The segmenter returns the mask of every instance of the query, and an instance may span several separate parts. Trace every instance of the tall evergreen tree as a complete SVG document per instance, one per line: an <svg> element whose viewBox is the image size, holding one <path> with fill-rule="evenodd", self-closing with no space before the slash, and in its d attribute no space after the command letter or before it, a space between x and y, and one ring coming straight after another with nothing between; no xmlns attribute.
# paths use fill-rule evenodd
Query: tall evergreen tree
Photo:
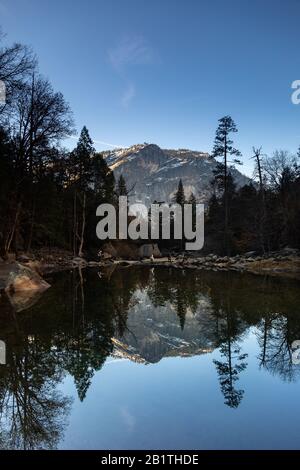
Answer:
<svg viewBox="0 0 300 470"><path fill-rule="evenodd" d="M87 198L87 194L92 188L94 169L93 159L95 152L93 145L93 142L89 134L88 130L85 125L82 129L77 145L72 155L74 164L72 171L73 173L74 188L73 199L74 203L73 208L73 252L75 256L78 253L79 258L83 256L83 249L86 225ZM78 201L81 207L78 207ZM81 216L79 213L80 209Z"/></svg>
<svg viewBox="0 0 300 470"><path fill-rule="evenodd" d="M73 153L74 175L74 179L76 182L76 186L79 191L86 191L90 186L92 182L93 178L94 171L93 164L93 158L95 153L95 149L93 145L93 142L89 134L88 130L85 125L81 131L77 145Z"/></svg>
<svg viewBox="0 0 300 470"><path fill-rule="evenodd" d="M95 153L93 160L93 188L98 204L102 201L113 204L115 202L114 200L115 180L113 172L109 168L106 162L103 157L100 153Z"/></svg>
<svg viewBox="0 0 300 470"><path fill-rule="evenodd" d="M197 203L195 195L192 192L188 200L188 203L192 205L192 227L194 231L196 227L196 205Z"/></svg>
<svg viewBox="0 0 300 470"><path fill-rule="evenodd" d="M212 154L213 158L222 158L222 162L218 164L215 175L216 180L220 181L224 191L224 233L225 249L228 255L230 251L229 228L229 178L228 180L229 172L229 163L241 164L241 161L237 157L241 157L241 152L233 147L233 142L230 137L230 133L236 133L237 129L233 119L229 116L225 116L219 120L219 125L216 131L214 146ZM228 160L231 156L236 157L232 161Z"/></svg>
<svg viewBox="0 0 300 470"><path fill-rule="evenodd" d="M183 184L181 178L179 181L178 188L175 194L175 202L181 206L182 208L181 222L182 224L182 234L181 238L180 245L181 250L183 250L184 242L184 232L183 234L184 226L184 216L183 207L185 203L186 202L184 189Z"/></svg>
<svg viewBox="0 0 300 470"><path fill-rule="evenodd" d="M186 200L185 201L185 196L183 184L181 178L179 181L178 188L175 194L175 202L180 205L183 206Z"/></svg>
<svg viewBox="0 0 300 470"><path fill-rule="evenodd" d="M128 196L129 191L128 190L127 188L125 179L122 174L121 174L118 180L117 185L117 196Z"/></svg>

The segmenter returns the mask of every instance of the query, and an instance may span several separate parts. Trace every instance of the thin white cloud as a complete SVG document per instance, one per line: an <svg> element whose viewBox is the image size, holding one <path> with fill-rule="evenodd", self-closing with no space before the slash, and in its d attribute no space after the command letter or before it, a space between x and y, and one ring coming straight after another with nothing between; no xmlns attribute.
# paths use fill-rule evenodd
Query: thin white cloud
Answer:
<svg viewBox="0 0 300 470"><path fill-rule="evenodd" d="M154 63L154 52L152 48L142 36L127 36L121 40L118 44L108 50L108 58L111 65L118 75L120 75L123 80L129 81L127 76L128 70L131 66L138 65L144 65ZM133 82L130 81L121 97L120 103L122 107L127 108L136 95L136 88Z"/></svg>
<svg viewBox="0 0 300 470"><path fill-rule="evenodd" d="M124 148L127 146L123 145L120 145L109 143L105 141L92 139L94 144L103 145L114 148ZM70 136L70 138L74 140L78 140L79 136L79 135L75 136Z"/></svg>
<svg viewBox="0 0 300 470"><path fill-rule="evenodd" d="M132 83L130 84L129 84L122 97L121 102L122 106L126 108L127 108L134 97L135 97L136 93L135 87Z"/></svg>
<svg viewBox="0 0 300 470"><path fill-rule="evenodd" d="M111 64L115 69L119 71L125 67L129 65L137 65L148 64L153 61L153 52L152 48L148 45L144 38L140 36L134 36L132 37L126 37L122 39L120 43L113 48L109 49L108 54L109 60Z"/></svg>
<svg viewBox="0 0 300 470"><path fill-rule="evenodd" d="M127 146L114 144L99 140L93 140L94 143L97 144L108 146L114 148L123 148Z"/></svg>

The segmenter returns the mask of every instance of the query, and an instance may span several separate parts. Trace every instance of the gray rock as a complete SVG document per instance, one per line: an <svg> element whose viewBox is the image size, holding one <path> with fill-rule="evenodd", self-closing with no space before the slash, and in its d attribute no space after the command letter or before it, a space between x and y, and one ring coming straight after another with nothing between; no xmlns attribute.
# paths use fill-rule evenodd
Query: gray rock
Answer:
<svg viewBox="0 0 300 470"><path fill-rule="evenodd" d="M213 171L216 167L217 163L215 159L211 158L208 153L182 149L178 150L166 149L162 149L158 146L154 144L137 144L129 148L119 149L102 153L107 163L113 170L117 180L121 174L125 177L128 187L135 187L131 198L133 202L140 201L149 206L153 200L171 202L173 199L174 193L177 189L180 177L187 192L186 197L191 191L196 194L200 202L207 202L211 194L210 182L213 177ZM233 175L238 187L248 184L250 180L238 171L233 169Z"/></svg>

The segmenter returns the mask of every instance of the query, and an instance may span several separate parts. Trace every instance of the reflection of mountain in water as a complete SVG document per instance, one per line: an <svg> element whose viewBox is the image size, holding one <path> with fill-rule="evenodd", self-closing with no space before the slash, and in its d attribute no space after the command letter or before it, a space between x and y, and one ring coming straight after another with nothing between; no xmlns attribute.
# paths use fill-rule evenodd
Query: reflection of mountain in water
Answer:
<svg viewBox="0 0 300 470"><path fill-rule="evenodd" d="M137 269L121 269L99 275L96 270L76 271L58 274L49 280L52 286L33 307L17 315L5 297L0 297L0 323L1 339L7 343L7 365L0 368L0 448L55 448L62 437L70 408L70 398L59 392L59 386L67 374L73 377L79 399L84 401L96 371L100 370L109 356L125 357L137 362L155 363L166 357L199 355L217 349L217 355L212 362L219 380L219 386L227 406L237 408L246 393L239 385L239 377L247 369L247 354L243 341L250 327L255 328L259 350L258 366L286 381L299 380L299 368L293 364L291 346L294 340L300 338L299 287L297 282L230 273L196 272L182 270L141 268Z"/></svg>
<svg viewBox="0 0 300 470"><path fill-rule="evenodd" d="M201 354L212 351L217 345L214 321L212 314L212 307L208 297L201 296L197 310L194 314L190 308L186 310L184 329L181 328L176 311L175 306L169 301L163 306L155 306L153 305L146 289L143 291L139 290L134 294L133 303L128 316L127 327L125 334L114 341L114 348L113 355L120 357L126 357L132 360L137 361L154 363L160 361L163 357L172 356L189 356Z"/></svg>

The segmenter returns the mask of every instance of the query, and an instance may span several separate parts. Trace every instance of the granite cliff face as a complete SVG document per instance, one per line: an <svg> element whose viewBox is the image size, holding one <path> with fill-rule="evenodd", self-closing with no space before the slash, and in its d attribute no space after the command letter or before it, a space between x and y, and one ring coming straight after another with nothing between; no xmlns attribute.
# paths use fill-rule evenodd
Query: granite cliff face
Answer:
<svg viewBox="0 0 300 470"><path fill-rule="evenodd" d="M126 180L128 188L133 188L131 195L131 203L140 202L149 205L156 200L160 202L171 202L178 185L179 179L182 179L187 197L193 192L197 198L198 202L207 202L211 192L210 182L213 177L213 171L217 162L207 153L183 149L176 150L162 149L158 146L154 144L138 144L126 149L119 149L112 151L104 152L104 157L108 165L114 172L117 179L122 173ZM238 186L242 186L249 183L249 179L238 171L233 169L232 173Z"/></svg>

